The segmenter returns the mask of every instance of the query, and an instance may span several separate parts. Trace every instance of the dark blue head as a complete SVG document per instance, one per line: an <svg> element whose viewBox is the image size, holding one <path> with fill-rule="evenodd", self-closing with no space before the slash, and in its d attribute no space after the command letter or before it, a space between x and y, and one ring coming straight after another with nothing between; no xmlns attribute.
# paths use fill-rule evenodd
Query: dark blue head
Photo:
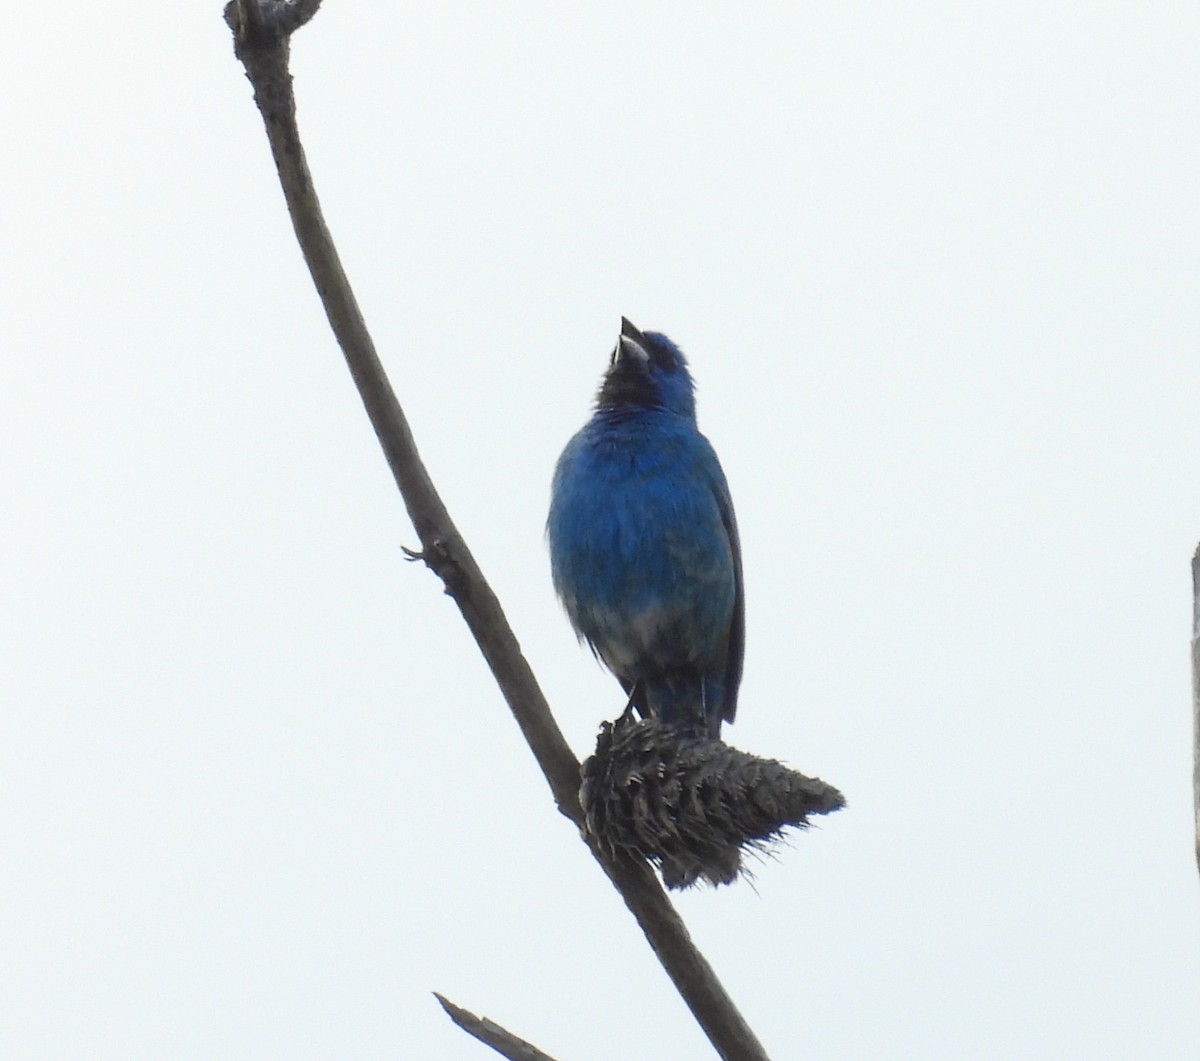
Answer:
<svg viewBox="0 0 1200 1061"><path fill-rule="evenodd" d="M599 410L618 412L645 409L662 410L691 419L695 418L694 386L683 354L671 340L657 331L643 333L622 317L622 329L597 399Z"/></svg>

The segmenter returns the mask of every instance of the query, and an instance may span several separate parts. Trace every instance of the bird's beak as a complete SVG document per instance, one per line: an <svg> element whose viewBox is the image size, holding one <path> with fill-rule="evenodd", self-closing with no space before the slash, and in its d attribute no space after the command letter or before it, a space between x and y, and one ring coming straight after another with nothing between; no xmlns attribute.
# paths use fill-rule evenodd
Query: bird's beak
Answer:
<svg viewBox="0 0 1200 1061"><path fill-rule="evenodd" d="M622 361L629 360L644 364L649 362L650 358L645 345L645 339L641 332L626 318L622 317L621 333L612 356L612 361L614 365Z"/></svg>

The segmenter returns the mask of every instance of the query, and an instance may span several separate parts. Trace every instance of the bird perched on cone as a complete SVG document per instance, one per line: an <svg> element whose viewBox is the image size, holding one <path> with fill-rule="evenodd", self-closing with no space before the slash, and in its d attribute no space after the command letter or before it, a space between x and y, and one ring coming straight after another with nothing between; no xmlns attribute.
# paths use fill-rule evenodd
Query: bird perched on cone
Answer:
<svg viewBox="0 0 1200 1061"><path fill-rule="evenodd" d="M735 719L744 648L744 601L739 540L730 493L715 450L697 428L693 382L681 350L662 333L639 331L625 318L591 418L568 443L556 466L547 529L554 585L575 630L617 678L628 695L630 709L717 740L722 722Z"/></svg>

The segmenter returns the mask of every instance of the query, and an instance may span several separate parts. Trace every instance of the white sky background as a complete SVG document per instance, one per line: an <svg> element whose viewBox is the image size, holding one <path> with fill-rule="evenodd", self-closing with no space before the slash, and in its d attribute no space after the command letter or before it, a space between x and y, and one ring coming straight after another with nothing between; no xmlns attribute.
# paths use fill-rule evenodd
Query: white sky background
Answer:
<svg viewBox="0 0 1200 1061"><path fill-rule="evenodd" d="M542 529L553 460L586 414L622 315L672 335L692 358L703 426L723 457L741 522L748 604L746 678L731 742L837 783L851 805L759 868L756 883L678 900L696 939L774 1058L1195 1058L1200 1050L1200 890L1190 836L1189 556L1200 533L1199 15L1194 4L607 4L590 15L553 3L415 5L331 0L293 45L302 130L331 226L431 472L495 588L574 748L586 755L599 720L620 711L620 689L577 645L552 595ZM6 19L0 183L0 468L5 544L0 554L0 1055L11 1058L480 1058L492 1055L445 1020L431 990L493 1017L563 1060L712 1056L628 914L552 800L450 600L399 548L417 544L295 248L257 112L213 3L14 6Z"/></svg>

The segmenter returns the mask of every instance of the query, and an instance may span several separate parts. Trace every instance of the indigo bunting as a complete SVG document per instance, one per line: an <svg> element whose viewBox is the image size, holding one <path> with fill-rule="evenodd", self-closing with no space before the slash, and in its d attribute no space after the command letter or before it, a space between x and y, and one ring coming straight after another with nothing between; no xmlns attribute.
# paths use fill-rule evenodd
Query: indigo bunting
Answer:
<svg viewBox="0 0 1200 1061"><path fill-rule="evenodd" d="M547 528L553 583L577 634L616 677L628 695L628 708L716 740L723 720L734 720L742 670L744 639L744 597L739 539L728 484L713 448L697 428L693 382L681 350L664 335L654 332L641 333L625 318L590 421L569 441L556 466Z"/></svg>

